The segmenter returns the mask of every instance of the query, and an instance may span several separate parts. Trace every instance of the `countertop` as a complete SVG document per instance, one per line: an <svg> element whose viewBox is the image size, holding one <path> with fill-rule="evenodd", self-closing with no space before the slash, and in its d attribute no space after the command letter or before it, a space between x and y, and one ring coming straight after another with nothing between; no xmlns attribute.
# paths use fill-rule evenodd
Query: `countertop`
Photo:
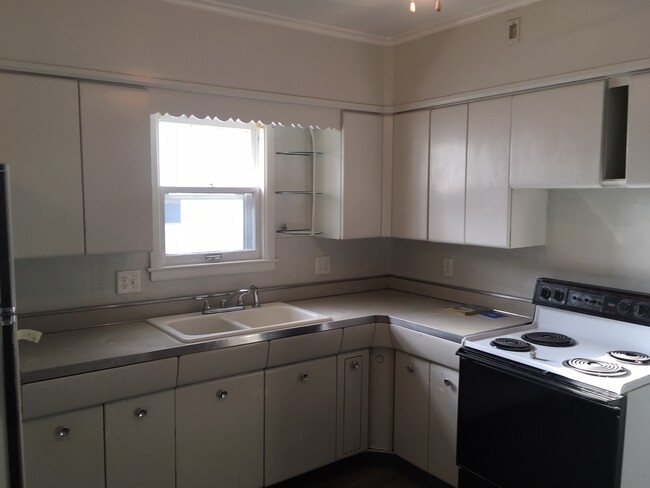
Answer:
<svg viewBox="0 0 650 488"><path fill-rule="evenodd" d="M289 302L294 305L332 317L332 321L321 324L267 332L261 332L221 339L189 344L179 342L145 322L140 321L44 334L39 344L20 341L20 359L21 381L27 383L125 365L285 337L374 322L385 322L412 329L459 343L468 336L523 324L532 321L529 317L507 314L499 318L491 318L480 315L464 316L445 311L445 307L459 305L456 303L394 290L372 291Z"/></svg>

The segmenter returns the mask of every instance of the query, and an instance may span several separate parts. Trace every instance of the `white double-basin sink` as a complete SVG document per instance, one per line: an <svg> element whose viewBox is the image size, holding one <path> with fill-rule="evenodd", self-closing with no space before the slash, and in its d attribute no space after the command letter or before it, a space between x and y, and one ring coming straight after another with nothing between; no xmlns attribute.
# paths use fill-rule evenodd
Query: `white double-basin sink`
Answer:
<svg viewBox="0 0 650 488"><path fill-rule="evenodd" d="M176 339L184 343L198 342L231 336L299 326L316 324L331 321L330 317L284 303L278 302L265 304L258 308L249 308L237 311L210 314L194 313L151 318L147 322Z"/></svg>

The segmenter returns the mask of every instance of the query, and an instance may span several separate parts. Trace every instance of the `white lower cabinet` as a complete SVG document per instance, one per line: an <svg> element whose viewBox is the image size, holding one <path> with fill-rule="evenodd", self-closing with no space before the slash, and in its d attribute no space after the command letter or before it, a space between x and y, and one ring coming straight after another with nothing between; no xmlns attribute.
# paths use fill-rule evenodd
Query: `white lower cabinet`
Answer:
<svg viewBox="0 0 650 488"><path fill-rule="evenodd" d="M394 419L394 450L395 454L423 470L427 470L428 460L429 387L429 365L428 361L397 351L395 362L395 396Z"/></svg>
<svg viewBox="0 0 650 488"><path fill-rule="evenodd" d="M456 433L458 378L458 371L397 351L395 366L395 406L394 429L394 452L398 456L453 486L457 486L457 469L455 461L456 449Z"/></svg>
<svg viewBox="0 0 650 488"><path fill-rule="evenodd" d="M431 474L453 486L458 486L458 470L456 464L456 443L459 372L431 362L430 367L429 426L429 451L428 470Z"/></svg>
<svg viewBox="0 0 650 488"><path fill-rule="evenodd" d="M177 488L224 487L263 487L264 389L264 372L256 372L179 388L176 391L176 438Z"/></svg>
<svg viewBox="0 0 650 488"><path fill-rule="evenodd" d="M337 379L337 439L336 460L368 450L368 405L369 371L368 365L369 359L368 350L364 350L338 355Z"/></svg>
<svg viewBox="0 0 650 488"><path fill-rule="evenodd" d="M101 488L105 487L104 466L104 435L103 406L97 406L66 413L24 421L23 426L25 470L25 488Z"/></svg>
<svg viewBox="0 0 650 488"><path fill-rule="evenodd" d="M336 425L336 402L337 360L335 356L318 359L274 368L266 370L265 401L265 441L264 445L265 463L265 472L264 483L268 486L335 461Z"/></svg>
<svg viewBox="0 0 650 488"><path fill-rule="evenodd" d="M106 488L138 488L142 487L163 488L175 488L175 458L174 393L172 389L167 391L111 403L105 404L104 414L106 474Z"/></svg>

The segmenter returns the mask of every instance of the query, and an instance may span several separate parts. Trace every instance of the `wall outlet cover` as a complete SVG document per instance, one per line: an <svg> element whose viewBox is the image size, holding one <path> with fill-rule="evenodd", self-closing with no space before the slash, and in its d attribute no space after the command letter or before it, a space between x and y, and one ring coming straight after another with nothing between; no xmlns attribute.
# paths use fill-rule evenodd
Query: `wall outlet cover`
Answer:
<svg viewBox="0 0 650 488"><path fill-rule="evenodd" d="M320 256L315 258L315 274L318 275L329 274L331 271L331 261L330 256Z"/></svg>
<svg viewBox="0 0 650 488"><path fill-rule="evenodd" d="M137 293L141 291L140 270L130 270L126 271L117 271L117 294Z"/></svg>

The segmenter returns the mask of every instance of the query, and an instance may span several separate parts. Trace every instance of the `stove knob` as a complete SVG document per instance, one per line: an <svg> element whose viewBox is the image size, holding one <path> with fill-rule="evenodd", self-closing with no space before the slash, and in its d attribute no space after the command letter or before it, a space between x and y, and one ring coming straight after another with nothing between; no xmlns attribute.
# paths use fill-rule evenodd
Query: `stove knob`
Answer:
<svg viewBox="0 0 650 488"><path fill-rule="evenodd" d="M556 289L554 292L553 297L554 300L558 302L562 302L564 299L565 298L565 294L564 290L560 289Z"/></svg>
<svg viewBox="0 0 650 488"><path fill-rule="evenodd" d="M540 291L540 296L541 298L546 300L550 298L551 294L551 291L549 287L545 286L543 286Z"/></svg>
<svg viewBox="0 0 650 488"><path fill-rule="evenodd" d="M636 308L635 313L636 316L640 318L644 318L648 316L650 312L650 306L646 303L639 303Z"/></svg>
<svg viewBox="0 0 650 488"><path fill-rule="evenodd" d="M632 311L633 307L633 305L631 301L627 300L622 300L617 304L617 308L618 312L624 315L628 314Z"/></svg>

